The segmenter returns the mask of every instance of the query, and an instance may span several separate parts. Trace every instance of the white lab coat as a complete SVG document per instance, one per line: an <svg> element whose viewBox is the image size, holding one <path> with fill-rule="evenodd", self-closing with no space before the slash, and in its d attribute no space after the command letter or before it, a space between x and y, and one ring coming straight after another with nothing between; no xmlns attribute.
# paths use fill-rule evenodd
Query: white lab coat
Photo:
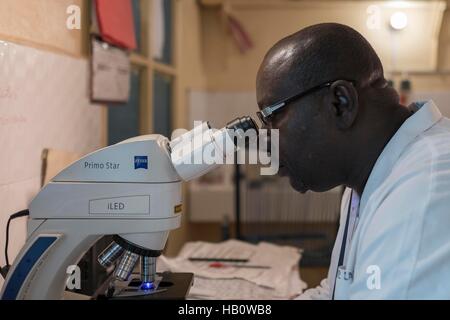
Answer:
<svg viewBox="0 0 450 320"><path fill-rule="evenodd" d="M370 175L361 197L358 222L356 223L353 235L346 248L343 269L353 276L336 280L335 299L450 299L450 120L444 117L432 101L424 103L416 103L417 111L405 122L388 143L379 157ZM318 288L308 290L298 299L330 299L332 295L351 190L346 188L341 207L340 227L334 247L328 277Z"/></svg>

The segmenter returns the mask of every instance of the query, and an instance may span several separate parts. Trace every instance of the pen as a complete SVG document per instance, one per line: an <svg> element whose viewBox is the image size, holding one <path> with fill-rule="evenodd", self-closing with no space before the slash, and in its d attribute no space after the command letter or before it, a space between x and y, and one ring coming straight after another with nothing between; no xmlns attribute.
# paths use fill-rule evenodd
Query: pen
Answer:
<svg viewBox="0 0 450 320"><path fill-rule="evenodd" d="M223 262L240 263L244 263L250 261L247 259L241 259L223 258L199 258L191 257L187 259L190 261L216 262Z"/></svg>
<svg viewBox="0 0 450 320"><path fill-rule="evenodd" d="M263 269L270 269L270 266L251 265L229 264L224 264L219 262L215 262L210 264L209 267L214 268L224 268L229 267L242 268L246 268Z"/></svg>

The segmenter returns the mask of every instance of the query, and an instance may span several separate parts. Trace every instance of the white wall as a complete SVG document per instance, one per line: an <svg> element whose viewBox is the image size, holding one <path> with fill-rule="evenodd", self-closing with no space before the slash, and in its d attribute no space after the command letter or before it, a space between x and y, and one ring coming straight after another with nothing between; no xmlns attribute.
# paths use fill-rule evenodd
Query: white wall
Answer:
<svg viewBox="0 0 450 320"><path fill-rule="evenodd" d="M53 148L80 153L87 153L100 147L102 142L101 107L97 105L91 105L89 99L89 68L87 59L79 59L0 41L0 250L0 265L5 265L4 251L6 223L9 215L27 207L40 188L41 162L41 153L44 148ZM26 237L26 218L16 220L11 224L9 254L10 264L23 245Z"/></svg>
<svg viewBox="0 0 450 320"><path fill-rule="evenodd" d="M253 40L254 47L244 54L239 51L223 21L220 10L216 6L203 11L203 52L207 89L219 91L255 91L255 77L259 66L266 52L279 40L303 28L317 23L334 22L346 24L354 28L365 36L380 56L387 74L394 69L401 72L422 71L431 71L437 67L448 69L450 58L449 52L450 34L448 10L444 12L445 1L334 1L228 0L229 10L240 22ZM392 33L389 24L390 15L397 11L405 12L408 16L408 25L403 31ZM442 81L444 77L430 75L413 79L415 88L428 88L431 83L435 86L448 86L448 82ZM374 14L369 8L378 8L379 19L373 18Z"/></svg>

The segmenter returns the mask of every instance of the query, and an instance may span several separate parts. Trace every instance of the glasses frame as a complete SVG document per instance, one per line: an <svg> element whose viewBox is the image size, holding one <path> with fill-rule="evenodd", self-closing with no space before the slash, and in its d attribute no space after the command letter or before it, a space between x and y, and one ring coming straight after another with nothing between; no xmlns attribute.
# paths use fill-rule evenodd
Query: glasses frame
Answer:
<svg viewBox="0 0 450 320"><path fill-rule="evenodd" d="M329 81L320 85L311 88L304 91L291 96L285 99L279 101L264 108L260 111L257 112L257 116L264 125L268 125L270 120L276 112L278 112L282 109L289 103L306 96L314 92L324 88L329 87L335 82L339 80L335 80L333 81ZM353 84L355 81L346 80Z"/></svg>

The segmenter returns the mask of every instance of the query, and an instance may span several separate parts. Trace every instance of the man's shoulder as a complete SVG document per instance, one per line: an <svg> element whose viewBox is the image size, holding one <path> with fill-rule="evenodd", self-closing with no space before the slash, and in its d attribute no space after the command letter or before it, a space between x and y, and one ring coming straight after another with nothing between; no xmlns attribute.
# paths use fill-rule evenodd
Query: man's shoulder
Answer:
<svg viewBox="0 0 450 320"><path fill-rule="evenodd" d="M395 177L397 175L401 176L410 173L420 174L421 173L428 173L437 169L436 164L446 165L450 171L450 119L446 118L443 118L433 126L416 137L404 150L399 157L390 174Z"/></svg>
<svg viewBox="0 0 450 320"><path fill-rule="evenodd" d="M370 200L373 202L371 208L374 209L380 207L388 211L395 210L398 217L412 218L411 214L421 214L420 211L429 211L425 209L431 203L436 211L443 205L450 205L450 120L444 117L434 126L417 136L404 150L395 163L390 172L372 195Z"/></svg>
<svg viewBox="0 0 450 320"><path fill-rule="evenodd" d="M440 145L444 143L449 144L450 142L450 118L442 117L441 119L428 129L424 131L415 139L414 144L418 144L425 143L432 147ZM441 150L444 151L449 151L447 150Z"/></svg>
<svg viewBox="0 0 450 320"><path fill-rule="evenodd" d="M443 184L449 184L445 189L449 192L440 192L440 201L444 201L450 205L450 120L444 117L434 126L418 135L403 151L398 158L389 173L374 192L371 196L371 209L375 209L381 206L386 209L394 206L397 212L396 216L407 215L419 210L405 210L408 208L414 208L419 209L427 205L427 203L436 201L435 196L436 190L443 190Z"/></svg>

